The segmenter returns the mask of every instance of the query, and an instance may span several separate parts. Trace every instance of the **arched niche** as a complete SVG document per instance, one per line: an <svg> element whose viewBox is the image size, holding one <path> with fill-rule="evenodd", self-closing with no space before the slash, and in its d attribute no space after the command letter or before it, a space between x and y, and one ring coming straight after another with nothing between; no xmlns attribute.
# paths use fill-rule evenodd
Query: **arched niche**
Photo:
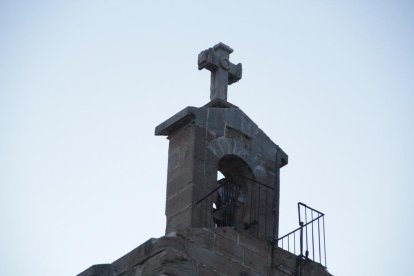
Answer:
<svg viewBox="0 0 414 276"><path fill-rule="evenodd" d="M215 227L221 227L232 226L240 230L252 230L257 223L257 210L258 206L256 196L254 196L256 188L254 184L256 184L254 181L255 177L249 165L241 158L233 154L228 154L219 159L217 169L217 173L220 173L225 177L217 181L218 188L213 201L213 219Z"/></svg>

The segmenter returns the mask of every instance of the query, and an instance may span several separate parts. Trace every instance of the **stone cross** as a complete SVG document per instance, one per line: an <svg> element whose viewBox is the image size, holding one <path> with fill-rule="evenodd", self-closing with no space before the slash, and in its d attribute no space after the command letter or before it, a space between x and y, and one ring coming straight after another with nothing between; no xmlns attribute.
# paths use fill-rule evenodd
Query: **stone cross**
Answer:
<svg viewBox="0 0 414 276"><path fill-rule="evenodd" d="M210 99L212 100L218 98L227 101L227 87L235 82L239 81L242 76L242 67L241 63L235 65L229 61L229 56L233 51L233 49L226 45L220 42L211 48L201 52L198 56L198 69L200 70L205 68L211 71L211 83L210 92L211 90Z"/></svg>

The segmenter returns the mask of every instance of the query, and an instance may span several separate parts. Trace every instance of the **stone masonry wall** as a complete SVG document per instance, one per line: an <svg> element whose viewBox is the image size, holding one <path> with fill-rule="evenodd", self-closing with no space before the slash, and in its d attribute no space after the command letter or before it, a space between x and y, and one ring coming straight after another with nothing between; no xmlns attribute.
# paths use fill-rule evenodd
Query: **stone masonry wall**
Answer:
<svg viewBox="0 0 414 276"><path fill-rule="evenodd" d="M327 276L331 275L319 264L309 261L303 261L298 269L297 256L275 247L272 255L272 246L267 242L228 227L212 229L197 228L182 230L171 233L158 239L151 239L111 264L94 265L77 276L136 276L143 275L147 276L158 275L198 275L202 276L213 275L232 275L249 276L263 275L284 276L290 275L311 276Z"/></svg>

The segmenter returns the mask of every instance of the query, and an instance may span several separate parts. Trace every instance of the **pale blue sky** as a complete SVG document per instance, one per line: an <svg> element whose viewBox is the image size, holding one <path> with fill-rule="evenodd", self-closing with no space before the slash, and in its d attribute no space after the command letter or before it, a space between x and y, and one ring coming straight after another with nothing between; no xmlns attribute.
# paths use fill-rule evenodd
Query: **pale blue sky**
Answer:
<svg viewBox="0 0 414 276"><path fill-rule="evenodd" d="M414 37L414 1L269 1L124 1L3 1L0 7L0 275L75 275L93 264L112 262L150 238L164 235L164 213L168 140L153 135L154 127L188 105L201 106L209 100L209 72L196 70L197 53L221 41L235 48L230 60L243 63L243 79L229 88L229 101L238 106L289 154L289 164L281 172L281 209L280 232L285 234L297 226L296 201L302 201L326 213L328 269L335 275L374 276L408 275L412 252L414 159Z"/></svg>

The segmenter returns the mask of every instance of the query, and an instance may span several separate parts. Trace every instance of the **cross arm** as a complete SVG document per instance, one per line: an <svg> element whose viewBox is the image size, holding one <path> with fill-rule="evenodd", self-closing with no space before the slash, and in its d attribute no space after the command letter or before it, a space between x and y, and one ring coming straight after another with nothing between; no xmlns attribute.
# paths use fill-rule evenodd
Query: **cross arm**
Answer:
<svg viewBox="0 0 414 276"><path fill-rule="evenodd" d="M240 63L236 64L238 65L230 64L228 79L228 84L230 85L238 81L242 78L242 64Z"/></svg>
<svg viewBox="0 0 414 276"><path fill-rule="evenodd" d="M224 56L221 55L223 54L218 54L217 52L225 53L227 62L228 64L228 55L233 52L233 49L221 42L210 48L201 52L198 56L198 70L207 69L211 71L216 69L221 65L222 67L221 60Z"/></svg>
<svg viewBox="0 0 414 276"><path fill-rule="evenodd" d="M198 58L198 70L207 69L211 71L216 70L219 65L217 58L213 49L214 48L210 48L208 49L203 51L199 53Z"/></svg>

